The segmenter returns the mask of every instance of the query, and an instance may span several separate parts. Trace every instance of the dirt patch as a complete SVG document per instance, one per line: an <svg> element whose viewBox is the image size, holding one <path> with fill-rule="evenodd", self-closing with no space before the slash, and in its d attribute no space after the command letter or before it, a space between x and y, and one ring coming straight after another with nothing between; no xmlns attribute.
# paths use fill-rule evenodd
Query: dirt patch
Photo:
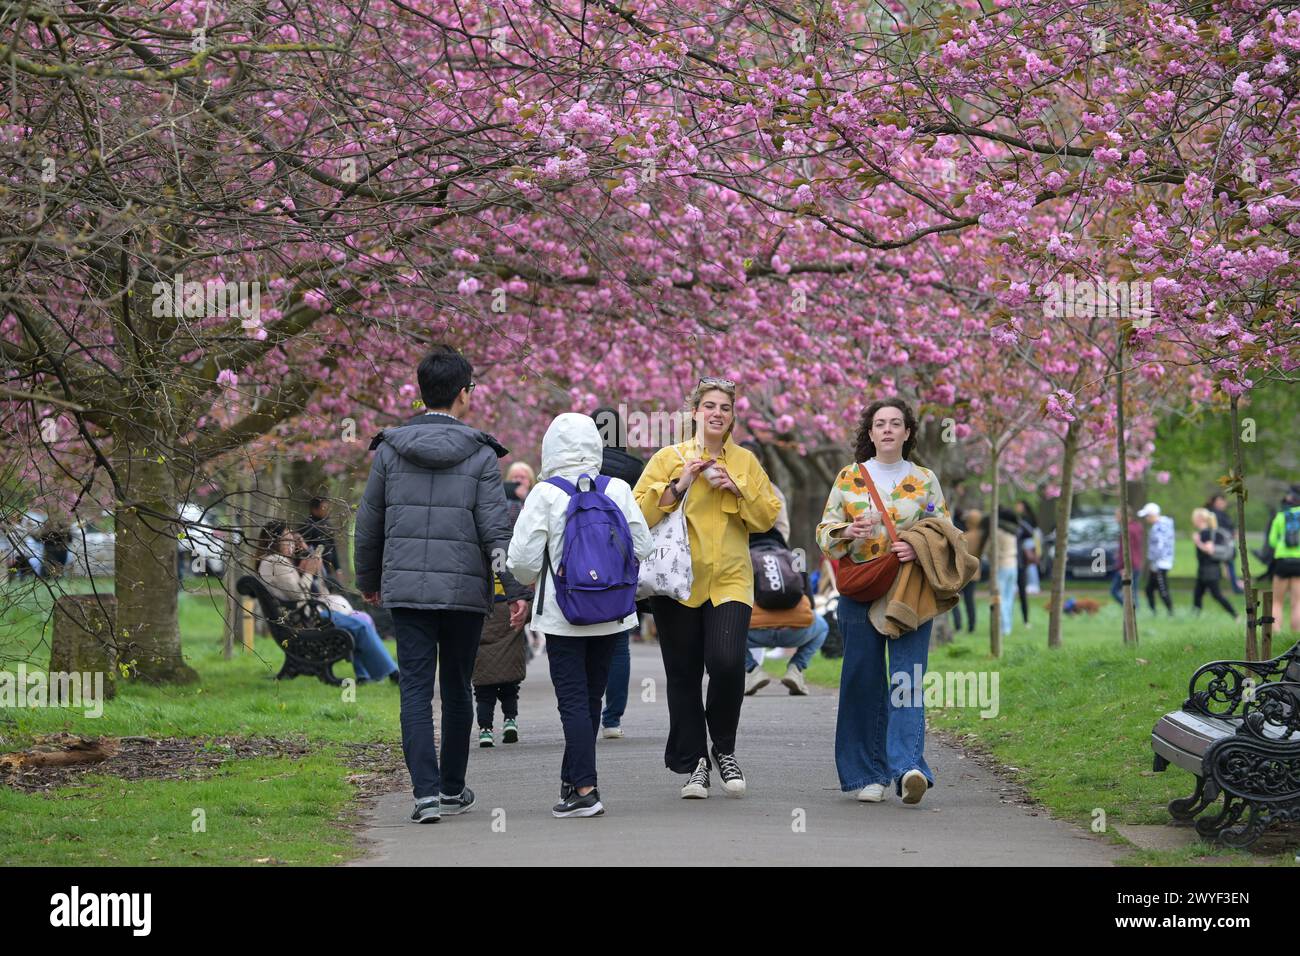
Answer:
<svg viewBox="0 0 1300 956"><path fill-rule="evenodd" d="M374 742L370 743L347 743L341 745L346 765L354 771L347 779L349 783L357 787L357 799L370 798L408 787L409 783L402 750L400 743Z"/></svg>
<svg viewBox="0 0 1300 956"><path fill-rule="evenodd" d="M104 739L116 743L110 756L98 762L68 766L25 766L0 773L0 784L25 792L44 792L62 787L86 785L83 780L90 775L106 775L128 780L194 780L209 776L229 760L262 757L299 757L312 753L315 748L303 740L239 737L175 738L122 737Z"/></svg>

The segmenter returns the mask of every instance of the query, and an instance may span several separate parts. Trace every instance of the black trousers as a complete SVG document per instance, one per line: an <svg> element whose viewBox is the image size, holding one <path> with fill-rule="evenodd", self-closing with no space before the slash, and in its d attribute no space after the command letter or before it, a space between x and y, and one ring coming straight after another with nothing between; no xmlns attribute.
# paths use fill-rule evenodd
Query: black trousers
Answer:
<svg viewBox="0 0 1300 956"><path fill-rule="evenodd" d="M1236 617L1236 612L1232 605L1221 592L1219 581L1203 581L1199 580L1194 584L1193 605L1197 611L1201 611L1203 595L1208 592L1230 616Z"/></svg>
<svg viewBox="0 0 1300 956"><path fill-rule="evenodd" d="M961 602L953 607L954 625L957 631L962 630L962 605L965 605L967 619L969 624L968 633L974 633L976 625L976 614L975 610L976 604L975 594L977 581L973 580L966 585L961 594Z"/></svg>
<svg viewBox="0 0 1300 956"><path fill-rule="evenodd" d="M457 797L464 789L473 717L471 679L485 615L471 612L393 607L392 612L395 624L400 678L400 720L404 754L416 799L444 794ZM441 762L435 751L432 709L436 675L440 677L442 725Z"/></svg>
<svg viewBox="0 0 1300 956"><path fill-rule="evenodd" d="M1164 604L1171 615L1173 611L1166 570L1153 568L1148 570L1145 591L1146 596L1152 612L1156 610L1154 593L1158 590Z"/></svg>
<svg viewBox="0 0 1300 956"><path fill-rule="evenodd" d="M1027 597L1027 570L1024 564L1018 566L1017 577L1017 586L1018 598L1024 623L1029 624L1029 610Z"/></svg>
<svg viewBox="0 0 1300 956"><path fill-rule="evenodd" d="M710 601L697 608L689 608L670 598L651 598L668 685L669 733L665 753L665 766L677 773L693 773L701 757L711 764L708 743L709 737L720 754L735 753L737 727L744 695L748 629L752 608L741 602L726 602L716 607ZM701 683L706 672L709 678L706 696L701 701Z"/></svg>
<svg viewBox="0 0 1300 956"><path fill-rule="evenodd" d="M504 683L479 685L474 688L477 713L478 727L492 729L496 703L500 700L503 718L514 719L518 717L518 701L521 682L508 682Z"/></svg>

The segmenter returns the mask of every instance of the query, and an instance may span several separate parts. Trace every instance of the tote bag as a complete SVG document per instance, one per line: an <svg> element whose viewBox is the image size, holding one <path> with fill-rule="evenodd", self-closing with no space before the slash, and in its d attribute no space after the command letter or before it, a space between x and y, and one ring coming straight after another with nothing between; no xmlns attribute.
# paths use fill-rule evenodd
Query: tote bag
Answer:
<svg viewBox="0 0 1300 956"><path fill-rule="evenodd" d="M690 492L689 488L675 509L649 530L654 546L649 556L640 563L636 600L652 597L668 597L682 602L689 598L693 584L692 561L686 519L686 501Z"/></svg>

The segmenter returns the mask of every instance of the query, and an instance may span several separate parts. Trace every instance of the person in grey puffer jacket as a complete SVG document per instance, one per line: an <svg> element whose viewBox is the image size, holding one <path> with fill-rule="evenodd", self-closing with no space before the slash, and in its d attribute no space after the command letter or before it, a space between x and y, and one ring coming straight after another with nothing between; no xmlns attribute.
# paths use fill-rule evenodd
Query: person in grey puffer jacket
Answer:
<svg viewBox="0 0 1300 956"><path fill-rule="evenodd" d="M355 563L357 585L367 600L391 608L396 631L399 664L403 748L417 803L411 818L418 822L437 822L441 815L466 812L476 800L464 781L473 719L471 679L483 621L493 606L493 569L498 571L510 603L512 626L519 627L525 619L529 592L503 569L513 526L497 462L509 452L491 436L463 423L474 385L471 364L455 349L438 345L419 363L418 380L427 412L378 435L370 445L375 454L369 478L356 518ZM435 753L431 705L438 668L442 698L442 760Z"/></svg>

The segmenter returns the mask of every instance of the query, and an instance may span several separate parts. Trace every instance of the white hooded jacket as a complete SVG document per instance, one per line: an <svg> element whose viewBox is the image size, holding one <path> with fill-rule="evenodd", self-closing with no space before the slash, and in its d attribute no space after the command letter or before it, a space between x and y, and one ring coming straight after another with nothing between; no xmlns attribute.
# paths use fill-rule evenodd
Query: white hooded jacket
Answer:
<svg viewBox="0 0 1300 956"><path fill-rule="evenodd" d="M534 582L543 572L544 552L549 551L551 563L556 563L563 551L565 521L570 498L563 490L547 483L545 479L558 476L574 483L584 474L594 478L600 474L603 447L600 435L593 418L576 413L565 413L556 417L546 431L542 445L542 460L538 480L526 498L508 549L507 569L522 585ZM594 636L619 633L638 626L635 612L620 621L588 625L575 625L568 622L555 599L553 582L548 579L538 584L538 592L545 588L542 610L538 611L536 597L533 602L532 626L543 633L567 636ZM619 478L610 478L606 492L627 518L636 557L640 561L648 557L653 548L648 526L628 484Z"/></svg>

